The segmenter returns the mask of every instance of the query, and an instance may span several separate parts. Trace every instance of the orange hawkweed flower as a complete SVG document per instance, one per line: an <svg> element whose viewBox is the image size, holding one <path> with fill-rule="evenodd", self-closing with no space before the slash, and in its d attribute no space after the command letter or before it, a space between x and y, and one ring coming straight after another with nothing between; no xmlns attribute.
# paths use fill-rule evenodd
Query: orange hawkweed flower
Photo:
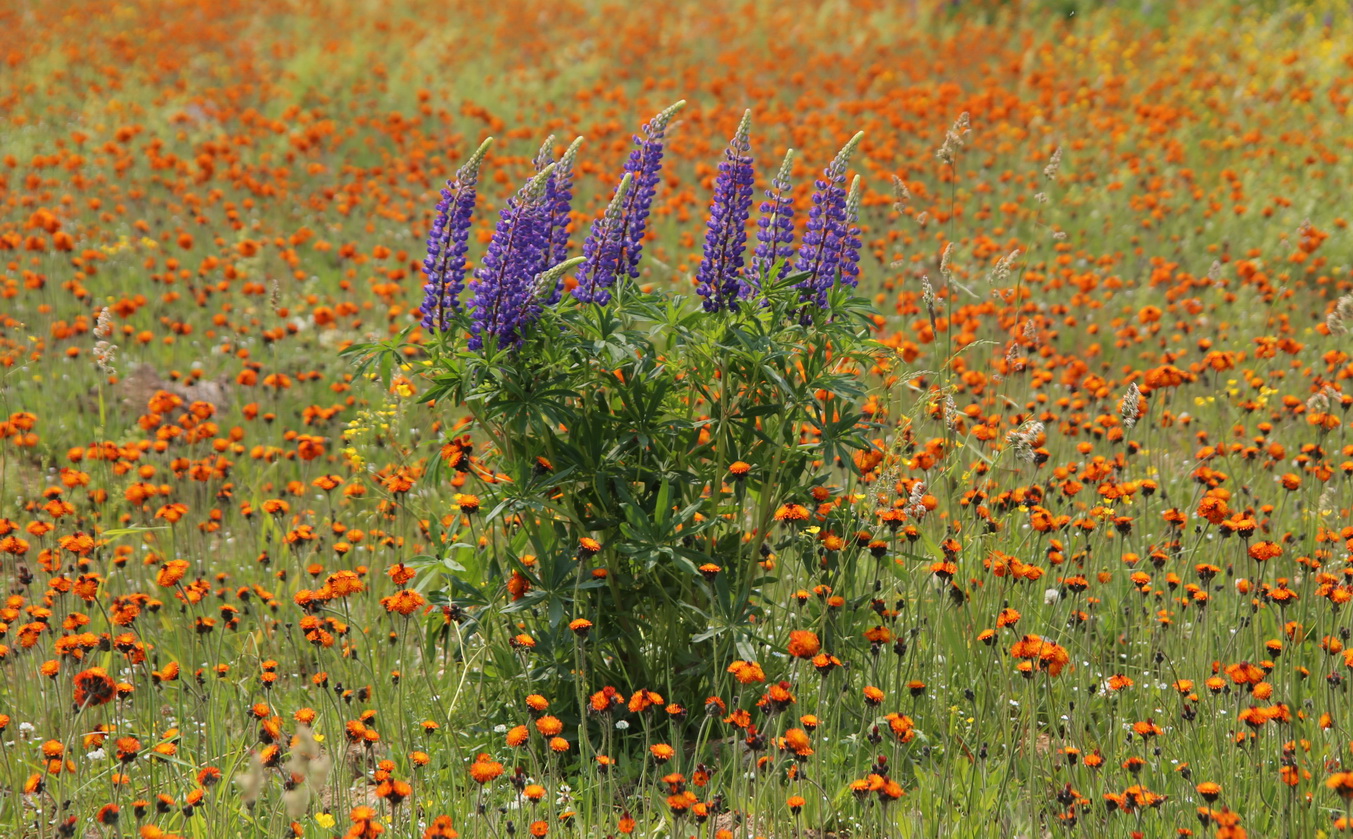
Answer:
<svg viewBox="0 0 1353 839"><path fill-rule="evenodd" d="M629 711L633 713L640 713L646 711L655 706L661 706L665 704L663 697L659 694L653 691L645 689L636 690L631 696L627 705Z"/></svg>
<svg viewBox="0 0 1353 839"><path fill-rule="evenodd" d="M1214 782L1204 782L1197 785L1195 788L1199 795L1209 802L1214 802L1221 795L1222 789L1220 785Z"/></svg>
<svg viewBox="0 0 1353 839"><path fill-rule="evenodd" d="M115 804L110 804L105 805L98 810L95 817L95 821L99 824L106 826L113 826L117 824L120 813L120 808Z"/></svg>
<svg viewBox="0 0 1353 839"><path fill-rule="evenodd" d="M728 667L727 672L731 673L743 685L764 682L766 678L762 669L757 663L740 660L736 660Z"/></svg>
<svg viewBox="0 0 1353 839"><path fill-rule="evenodd" d="M808 733L804 729L795 727L786 730L782 740L782 748L792 751L798 756L807 757L814 753Z"/></svg>
<svg viewBox="0 0 1353 839"><path fill-rule="evenodd" d="M818 636L813 632L804 630L792 630L790 634L790 640L788 646L788 652L791 656L803 659L811 659L821 651L821 642Z"/></svg>
<svg viewBox="0 0 1353 839"><path fill-rule="evenodd" d="M810 518L810 512L805 506L798 504L791 503L779 507L774 514L775 521L795 523L805 521Z"/></svg>
<svg viewBox="0 0 1353 839"><path fill-rule="evenodd" d="M916 734L913 720L907 716L896 713L891 713L885 716L894 735L900 743L909 743L915 738Z"/></svg>
<svg viewBox="0 0 1353 839"><path fill-rule="evenodd" d="M549 737L559 735L563 729L563 723L557 717L546 715L537 720L535 724L538 731L544 736Z"/></svg>
<svg viewBox="0 0 1353 839"><path fill-rule="evenodd" d="M388 612L408 616L425 604L425 599L419 592L409 589L402 589L392 595L380 599L380 603Z"/></svg>
<svg viewBox="0 0 1353 839"><path fill-rule="evenodd" d="M1057 644L1047 641L1037 635L1029 634L1013 645L1010 651L1012 658L1029 660L1035 663L1036 669L1044 670L1051 676L1059 675L1061 671L1070 661L1069 653Z"/></svg>
<svg viewBox="0 0 1353 839"><path fill-rule="evenodd" d="M1353 771L1344 771L1333 774L1326 780L1325 785L1330 789L1334 791L1341 797L1347 800L1353 800Z"/></svg>
<svg viewBox="0 0 1353 839"><path fill-rule="evenodd" d="M74 703L77 708L93 707L109 703L117 694L117 685L102 668L94 667L77 674L74 678L75 691L74 698Z"/></svg>
<svg viewBox="0 0 1353 839"><path fill-rule="evenodd" d="M486 784L502 775L503 771L502 764L492 760L488 754L479 754L470 767L471 776L475 782L481 785Z"/></svg>
<svg viewBox="0 0 1353 839"><path fill-rule="evenodd" d="M521 600L531 588L531 584L528 578L518 570L514 570L506 582L506 588L513 601Z"/></svg>
<svg viewBox="0 0 1353 839"><path fill-rule="evenodd" d="M671 759L675 756L675 751L673 747L664 743L661 743L650 746L650 752L655 761L659 763L664 763Z"/></svg>
<svg viewBox="0 0 1353 839"><path fill-rule="evenodd" d="M185 575L190 564L185 560L173 560L163 564L156 576L157 585L167 588L174 587Z"/></svg>
<svg viewBox="0 0 1353 839"><path fill-rule="evenodd" d="M132 736L118 738L115 743L117 751L116 756L119 761L125 763L129 763L135 760L139 754L141 749L141 742Z"/></svg>

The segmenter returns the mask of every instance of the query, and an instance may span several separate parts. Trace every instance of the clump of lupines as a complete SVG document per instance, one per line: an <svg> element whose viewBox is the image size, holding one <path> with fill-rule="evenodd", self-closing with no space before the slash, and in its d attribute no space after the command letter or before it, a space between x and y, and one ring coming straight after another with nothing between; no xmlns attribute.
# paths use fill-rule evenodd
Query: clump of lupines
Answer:
<svg viewBox="0 0 1353 839"><path fill-rule="evenodd" d="M766 200L760 203L757 236L758 244L747 274L747 283L750 291L758 290L764 285L784 279L790 270L790 258L793 254L794 228L794 209L791 183L789 179L795 150L788 149L778 172L771 183L771 188L765 191Z"/></svg>
<svg viewBox="0 0 1353 839"><path fill-rule="evenodd" d="M584 247L585 260L579 274L579 283L573 294L582 302L607 303L610 298L609 290L619 277L637 277L647 219L660 177L667 128L675 115L686 103L682 100L659 113L634 136L635 146L623 168L633 179L627 196L621 201L618 224L605 226L595 221ZM604 245L598 238L604 233L615 238L614 246Z"/></svg>
<svg viewBox="0 0 1353 839"><path fill-rule="evenodd" d="M464 287L467 269L468 239L477 193L476 187L480 168L493 138L487 138L458 171L456 177L445 185L436 209L436 216L428 236L428 248L423 267L427 281L424 287L425 297L422 307L423 327L430 330L446 331L452 327L448 312L460 311L459 296Z"/></svg>
<svg viewBox="0 0 1353 839"><path fill-rule="evenodd" d="M486 338L496 338L497 349L519 344L523 341L522 329L534 322L540 313L541 302L536 295L536 279L541 273L541 257L548 245L547 217L545 204L546 184L556 168L552 163L530 179L500 212L500 219L487 249L482 266L475 271L474 296L470 307L472 311L471 335L468 345L471 350L482 350Z"/></svg>
<svg viewBox="0 0 1353 839"><path fill-rule="evenodd" d="M504 207L484 259L475 272L468 309L469 350L521 346L527 328L539 318L542 307L560 302L564 275L559 266L579 264L571 296L583 303L608 304L618 278L637 278L646 220L660 174L666 132L682 101L657 114L641 131L606 211L593 222L579 258L567 259L570 241L568 227L579 136L554 163L554 136L547 138L534 158L536 174ZM806 319L809 306L825 307L826 295L838 276L847 285L856 286L860 245L858 221L861 194L858 176L847 193L843 187L847 163L858 145L860 134L842 148L817 182L814 205L797 261L792 264L795 220L789 179L794 153L788 150L762 205L756 253L749 270L744 271L754 176L750 139L750 112L745 113L720 162L706 232L703 260L697 273L697 292L707 313L734 309L768 280L781 280L795 270L806 275L798 285ZM459 297L465 286L469 230L475 199L475 186L489 143L486 139L443 191L429 241L423 324L430 329L449 330L462 307Z"/></svg>
<svg viewBox="0 0 1353 839"><path fill-rule="evenodd" d="M725 308L736 310L738 297L744 296L744 284L740 276L743 267L746 242L746 223L750 213L754 176L749 137L750 111L746 111L719 164L705 240L703 259L697 274L697 293L704 298L703 307L708 312L715 312Z"/></svg>
<svg viewBox="0 0 1353 839"><path fill-rule="evenodd" d="M814 303L818 308L825 307L827 294L840 270L848 236L847 209L847 193L844 185L848 163L863 136L862 132L856 134L837 154L816 182L809 217L795 266L797 272L807 274L798 284L801 299L806 303Z"/></svg>

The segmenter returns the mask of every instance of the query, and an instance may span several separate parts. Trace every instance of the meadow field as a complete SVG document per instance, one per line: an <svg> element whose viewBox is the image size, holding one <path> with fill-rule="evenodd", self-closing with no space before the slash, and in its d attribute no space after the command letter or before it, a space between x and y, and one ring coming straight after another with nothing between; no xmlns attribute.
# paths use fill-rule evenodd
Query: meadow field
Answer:
<svg viewBox="0 0 1353 839"><path fill-rule="evenodd" d="M226 837L690 837L700 839L992 837L1333 837L1353 834L1353 360L1353 10L1348 3L801 0L661 3L426 0L10 0L0 18L0 839Z"/></svg>

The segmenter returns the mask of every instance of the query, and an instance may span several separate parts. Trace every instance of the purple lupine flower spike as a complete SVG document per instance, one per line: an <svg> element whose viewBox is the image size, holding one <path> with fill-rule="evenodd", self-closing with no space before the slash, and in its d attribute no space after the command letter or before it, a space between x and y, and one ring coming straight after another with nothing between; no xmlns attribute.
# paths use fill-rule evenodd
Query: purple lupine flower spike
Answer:
<svg viewBox="0 0 1353 839"><path fill-rule="evenodd" d="M705 240L703 259L697 274L697 293L704 298L703 307L708 312L716 312L726 308L736 311L743 284L740 275L744 262L746 239L746 223L750 213L754 180L754 172L749 139L750 111L746 111L719 164Z"/></svg>
<svg viewBox="0 0 1353 839"><path fill-rule="evenodd" d="M633 138L635 145L623 169L634 176L634 182L624 208L620 233L620 249L616 269L617 277L637 278L647 220L660 178L666 131L672 119L685 104L685 100L681 100L658 114Z"/></svg>
<svg viewBox="0 0 1353 839"><path fill-rule="evenodd" d="M765 191L766 200L760 203L757 236L758 243L748 271L744 297L755 293L766 285L775 283L785 278L790 270L790 258L793 254L794 224L794 207L790 180L794 150L789 148L769 190ZM781 264L777 272L775 266Z"/></svg>
<svg viewBox="0 0 1353 839"><path fill-rule="evenodd" d="M467 348L477 351L484 347L486 340L495 340L497 350L523 343L525 329L539 317L541 305L535 294L535 282L545 241L543 202L546 185L555 168L550 165L530 179L500 212L500 218L481 265L475 272L474 294L470 307L472 313L471 334Z"/></svg>
<svg viewBox="0 0 1353 839"><path fill-rule="evenodd" d="M455 178L447 182L436 208L436 215L428 237L428 250L422 267L427 281L424 287L425 299L422 305L423 327L430 330L446 331L452 327L450 313L460 310L459 296L464 287L467 264L469 231L477 195L476 186L480 168L493 138L487 138L458 171Z"/></svg>
<svg viewBox="0 0 1353 839"><path fill-rule="evenodd" d="M542 210L545 215L546 233L546 246L542 253L540 272L544 273L565 260L570 246L569 224L573 194L573 178L577 152L584 138L578 137L572 142L556 165L553 174L546 185ZM562 293L562 276L556 276L556 283L545 301L548 306L558 302ZM537 158L537 169L544 169L544 162Z"/></svg>
<svg viewBox="0 0 1353 839"><path fill-rule="evenodd" d="M796 272L808 274L798 285L801 300L806 303L811 302L819 308L825 307L827 292L835 282L847 236L846 215L847 194L844 188L846 169L850 159L863 136L862 132L856 134L841 150L826 168L821 178L816 181L809 217L795 267Z"/></svg>
<svg viewBox="0 0 1353 839"><path fill-rule="evenodd" d="M583 259L577 275L577 284L571 293L579 302L605 305L610 299L609 288L614 282L620 249L620 238L625 202L632 188L634 175L625 173L603 215L593 221L589 234L583 244Z"/></svg>
<svg viewBox="0 0 1353 839"><path fill-rule="evenodd" d="M847 197L845 221L845 235L843 240L840 267L841 284L851 287L858 287L860 251L862 246L862 231L859 225L859 216L862 199L861 177L857 175L853 180Z"/></svg>
<svg viewBox="0 0 1353 839"><path fill-rule="evenodd" d="M663 164L663 143L667 137L667 127L673 116L687 104L685 98L651 119L635 137L635 146L625 163L625 173L634 180L621 207L617 225L607 226L607 231L617 237L613 254L592 238L601 231L596 222L583 244L583 257L589 257L578 275L584 289L578 300L603 303L610 299L610 292L604 290L613 286L620 277L639 277L639 260L644 248L644 229L656 194Z"/></svg>

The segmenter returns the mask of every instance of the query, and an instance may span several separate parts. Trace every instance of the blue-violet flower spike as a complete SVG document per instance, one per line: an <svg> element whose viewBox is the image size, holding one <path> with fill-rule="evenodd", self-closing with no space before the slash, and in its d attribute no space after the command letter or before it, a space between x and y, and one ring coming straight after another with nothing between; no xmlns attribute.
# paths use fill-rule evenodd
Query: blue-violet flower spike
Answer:
<svg viewBox="0 0 1353 839"><path fill-rule="evenodd" d="M809 217L795 267L796 272L808 274L798 285L801 301L825 308L827 292L835 281L840 265L847 233L845 176L848 163L863 136L862 132L856 134L841 150L823 172L823 176L816 181Z"/></svg>
<svg viewBox="0 0 1353 839"><path fill-rule="evenodd" d="M452 327L450 313L460 310L459 297L465 283L470 226L477 195L476 186L480 169L493 138L487 138L458 171L455 179L448 181L437 204L436 215L428 236L428 250L422 267L427 282L424 287L425 298L421 308L424 329L446 331Z"/></svg>
<svg viewBox="0 0 1353 839"><path fill-rule="evenodd" d="M546 246L542 253L540 271L544 273L566 259L570 244L569 224L572 207L574 167L578 150L584 138L578 137L572 142L556 165L552 175L546 185L542 211L545 215L545 232ZM548 306L557 303L562 293L562 275L556 275L556 283L545 300ZM537 159L538 170L543 169L546 162Z"/></svg>
<svg viewBox="0 0 1353 839"><path fill-rule="evenodd" d="M579 302L603 305L610 301L610 288L614 283L620 247L620 235L625 201L632 189L634 175L625 173L603 215L592 222L589 234L583 244L583 261L576 276L577 284L571 293Z"/></svg>
<svg viewBox="0 0 1353 839"><path fill-rule="evenodd" d="M788 276L791 266L790 259L793 255L794 225L795 212L790 179L794 154L794 150L789 148L769 190L765 191L766 200L760 203L757 235L758 244L747 273L747 294L757 293L764 285L772 285Z"/></svg>
<svg viewBox="0 0 1353 839"><path fill-rule="evenodd" d="M861 178L857 175L853 180L847 198L845 224L845 236L843 240L840 267L840 275L842 284L853 288L858 286L860 252L862 245L862 231L859 225L859 216L862 198Z"/></svg>
<svg viewBox="0 0 1353 839"><path fill-rule="evenodd" d="M703 307L708 312L716 312L726 308L736 311L743 284L740 276L744 263L746 240L746 223L750 213L754 183L754 172L749 139L750 111L746 111L719 164L710 211L702 261L697 274L697 293L704 298Z"/></svg>
<svg viewBox="0 0 1353 839"><path fill-rule="evenodd" d="M535 294L535 279L539 274L541 253L545 246L545 217L542 210L546 183L555 169L551 164L528 181L500 212L500 218L481 265L475 272L474 295L470 305L472 318L469 350L482 350L486 341L494 341L498 350L523 343L525 329L539 317L541 305Z"/></svg>
<svg viewBox="0 0 1353 839"><path fill-rule="evenodd" d="M634 138L635 145L623 169L634 176L634 182L624 208L620 230L620 248L616 269L617 276L637 278L646 224L660 178L666 131L672 119L685 104L683 99L656 115Z"/></svg>

